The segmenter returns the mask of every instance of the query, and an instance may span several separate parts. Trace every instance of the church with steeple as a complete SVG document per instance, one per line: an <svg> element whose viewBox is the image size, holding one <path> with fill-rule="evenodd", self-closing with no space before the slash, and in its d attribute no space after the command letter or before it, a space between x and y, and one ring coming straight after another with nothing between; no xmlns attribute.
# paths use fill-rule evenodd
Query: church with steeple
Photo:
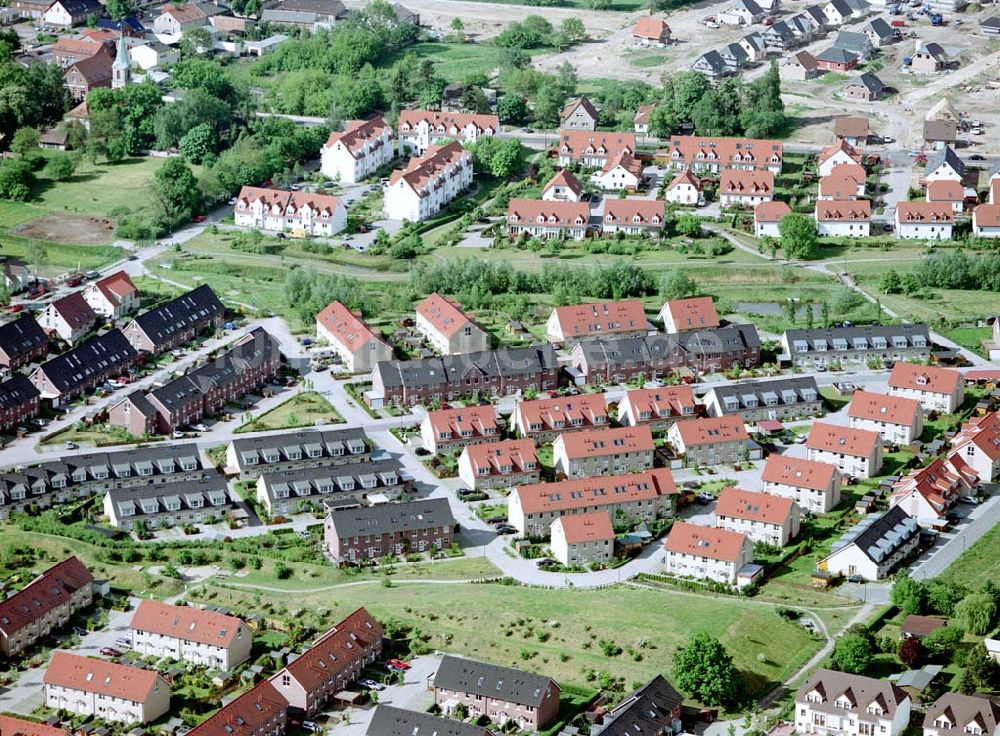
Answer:
<svg viewBox="0 0 1000 736"><path fill-rule="evenodd" d="M112 66L112 89L120 89L125 87L129 83L130 69L130 62L126 45L124 34L118 37L116 56Z"/></svg>

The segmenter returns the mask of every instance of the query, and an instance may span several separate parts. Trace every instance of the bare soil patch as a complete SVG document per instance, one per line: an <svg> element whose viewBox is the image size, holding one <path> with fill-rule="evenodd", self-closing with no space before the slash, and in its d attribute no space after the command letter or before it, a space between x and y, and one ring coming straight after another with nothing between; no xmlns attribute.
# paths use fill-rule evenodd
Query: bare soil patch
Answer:
<svg viewBox="0 0 1000 736"><path fill-rule="evenodd" d="M91 217L67 213L50 213L38 217L12 229L15 234L56 243L90 245L102 245L110 243L114 238L114 221L108 218Z"/></svg>

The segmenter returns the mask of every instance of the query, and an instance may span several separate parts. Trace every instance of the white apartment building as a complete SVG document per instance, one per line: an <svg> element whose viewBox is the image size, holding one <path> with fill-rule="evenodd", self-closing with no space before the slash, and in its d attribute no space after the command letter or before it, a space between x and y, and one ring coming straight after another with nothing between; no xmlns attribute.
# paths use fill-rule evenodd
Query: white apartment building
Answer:
<svg viewBox="0 0 1000 736"><path fill-rule="evenodd" d="M324 175L343 184L357 183L372 176L380 169L388 165L395 156L395 138L392 130L380 116L366 121L356 120L347 122L344 132L335 132L331 134L321 150L321 170Z"/></svg>
<svg viewBox="0 0 1000 736"><path fill-rule="evenodd" d="M992 412L984 416L972 418L969 423L962 425L960 430L951 442L951 446L976 473L982 482L992 483L1000 479L1000 413Z"/></svg>
<svg viewBox="0 0 1000 736"><path fill-rule="evenodd" d="M237 226L278 233L288 232L308 236L332 236L342 231L347 225L346 207L338 197L302 192L295 192L253 187L242 187L234 206L234 221Z"/></svg>
<svg viewBox="0 0 1000 736"><path fill-rule="evenodd" d="M463 191L472 185L473 177L473 165L471 153L464 149L460 143L453 142L441 147L429 146L423 156L411 160L405 169L394 171L385 190L385 212L387 218L418 222L431 218L443 209Z"/></svg>
<svg viewBox="0 0 1000 736"><path fill-rule="evenodd" d="M837 466L844 475L859 478L868 478L876 476L882 464L883 448L882 439L878 432L816 422L812 426L806 442L809 460L832 463Z"/></svg>
<svg viewBox="0 0 1000 736"><path fill-rule="evenodd" d="M398 133L400 154L412 153L420 155L426 152L436 141L444 139L454 139L468 143L474 143L482 136L496 135L500 129L498 117L494 115L442 112L425 110L401 110L399 114Z"/></svg>
<svg viewBox="0 0 1000 736"><path fill-rule="evenodd" d="M166 657L218 670L229 671L250 658L253 633L240 618L187 606L176 606L145 598L137 608L130 623L132 647L134 651L147 656Z"/></svg>
<svg viewBox="0 0 1000 736"><path fill-rule="evenodd" d="M588 227L590 212L588 203L567 198L563 200L535 200L514 198L509 201L507 217L508 234L513 238L523 234L533 237L546 238L550 237L581 240L585 237Z"/></svg>
<svg viewBox="0 0 1000 736"><path fill-rule="evenodd" d="M763 490L768 493L789 498L796 502L802 510L816 514L830 511L840 503L842 478L839 469L832 463L815 461L775 454L768 456L762 474Z"/></svg>
<svg viewBox="0 0 1000 736"><path fill-rule="evenodd" d="M795 731L799 734L818 734L824 736L900 736L909 723L911 701L905 691L889 681L824 669L812 673L795 695Z"/></svg>
<svg viewBox="0 0 1000 736"><path fill-rule="evenodd" d="M702 526L677 520L673 525L664 546L665 554L664 561L666 573L675 577L710 581L730 585L736 585L739 571L753 561L753 547L749 538L744 534L723 529Z"/></svg>
<svg viewBox="0 0 1000 736"><path fill-rule="evenodd" d="M799 507L792 499L780 496L728 487L722 490L715 510L716 526L723 529L744 534L753 542L760 542L777 547L784 547L798 534L801 515Z"/></svg>
<svg viewBox="0 0 1000 736"><path fill-rule="evenodd" d="M955 217L954 211L950 203L918 202L901 202L896 204L895 219L896 237L903 239L940 240L951 240Z"/></svg>
<svg viewBox="0 0 1000 736"><path fill-rule="evenodd" d="M963 376L959 371L946 368L908 363L896 362L888 380L888 393L893 396L915 399L920 402L926 412L934 411L948 413L954 413L960 408L965 398L965 386Z"/></svg>
<svg viewBox="0 0 1000 736"><path fill-rule="evenodd" d="M908 445L920 437L923 431L923 411L918 400L864 391L855 391L848 409L849 426L853 428L878 432L881 436L884 443L898 445Z"/></svg>

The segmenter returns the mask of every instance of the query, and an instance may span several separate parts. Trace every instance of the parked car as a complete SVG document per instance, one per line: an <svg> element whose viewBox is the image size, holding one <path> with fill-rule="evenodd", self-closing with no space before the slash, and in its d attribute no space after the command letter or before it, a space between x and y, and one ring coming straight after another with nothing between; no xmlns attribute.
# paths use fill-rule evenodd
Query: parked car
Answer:
<svg viewBox="0 0 1000 736"><path fill-rule="evenodd" d="M506 522L506 516L496 516L490 517L486 519L486 523L494 525L503 524Z"/></svg>
<svg viewBox="0 0 1000 736"><path fill-rule="evenodd" d="M541 568L552 567L558 565L558 561L552 558L542 558L536 561L537 567Z"/></svg>
<svg viewBox="0 0 1000 736"><path fill-rule="evenodd" d="M379 691L383 691L386 689L385 685L371 679L365 679L360 682L361 685L372 690Z"/></svg>
<svg viewBox="0 0 1000 736"><path fill-rule="evenodd" d="M115 640L115 644L120 647L127 649L131 649L131 640L128 638L121 637Z"/></svg>
<svg viewBox="0 0 1000 736"><path fill-rule="evenodd" d="M956 500L960 503L974 506L978 504L978 502L976 498L969 496L961 496Z"/></svg>
<svg viewBox="0 0 1000 736"><path fill-rule="evenodd" d="M304 721L301 723L301 727L306 730L314 733L320 730L316 723L312 721Z"/></svg>
<svg viewBox="0 0 1000 736"><path fill-rule="evenodd" d="M79 448L78 447L78 445L74 442L68 440L64 442L64 448L70 450Z"/></svg>
<svg viewBox="0 0 1000 736"><path fill-rule="evenodd" d="M399 670L406 670L410 669L410 665L403 661L396 658L392 658L387 660L387 665L392 668Z"/></svg>
<svg viewBox="0 0 1000 736"><path fill-rule="evenodd" d="M102 647L99 651L101 655L111 657L117 657L122 656L122 652L114 648L110 647Z"/></svg>
<svg viewBox="0 0 1000 736"><path fill-rule="evenodd" d="M510 525L500 525L496 528L496 532L501 535L509 535L517 533L517 529Z"/></svg>
<svg viewBox="0 0 1000 736"><path fill-rule="evenodd" d="M862 584L866 583L866 578L860 575L852 575L847 578L848 582L856 584Z"/></svg>

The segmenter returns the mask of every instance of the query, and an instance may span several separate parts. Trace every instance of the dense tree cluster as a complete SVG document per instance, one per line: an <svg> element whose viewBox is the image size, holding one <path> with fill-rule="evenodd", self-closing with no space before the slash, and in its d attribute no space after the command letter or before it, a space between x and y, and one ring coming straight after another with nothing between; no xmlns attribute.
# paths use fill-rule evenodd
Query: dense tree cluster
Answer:
<svg viewBox="0 0 1000 736"><path fill-rule="evenodd" d="M925 288L937 288L990 291L995 292L1000 291L1000 254L979 254L971 256L961 250L935 253L922 260L914 270L900 274L896 269L886 270L881 279L881 290L888 294L904 293L909 294L916 293Z"/></svg>

